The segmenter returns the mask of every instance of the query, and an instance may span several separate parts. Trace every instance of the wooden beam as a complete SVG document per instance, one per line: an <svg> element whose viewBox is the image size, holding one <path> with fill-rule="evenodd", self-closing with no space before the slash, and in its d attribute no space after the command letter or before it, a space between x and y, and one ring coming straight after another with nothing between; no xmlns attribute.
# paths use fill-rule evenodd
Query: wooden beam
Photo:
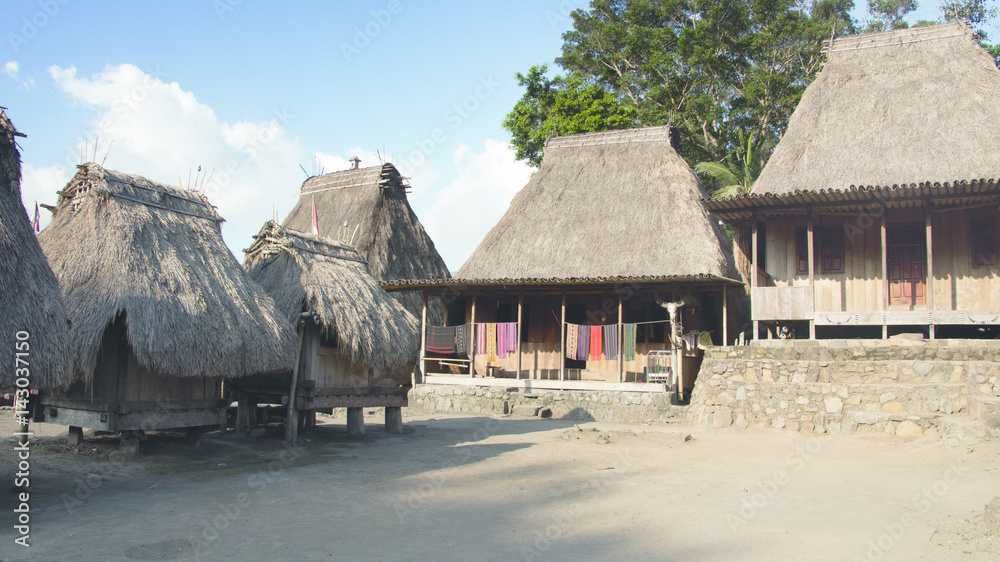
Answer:
<svg viewBox="0 0 1000 562"><path fill-rule="evenodd" d="M469 373L473 378L475 375L475 358L476 354L483 350L479 350L475 348L476 342L478 338L476 336L476 310L477 296L473 293L471 307L471 319L473 339L473 355L470 359Z"/></svg>
<svg viewBox="0 0 1000 562"><path fill-rule="evenodd" d="M880 293L880 305L883 312L888 311L889 303L889 285L888 270L887 239L887 207L883 202L880 226L881 262L882 281L879 285ZM882 332L882 339L888 339L888 326L883 319Z"/></svg>
<svg viewBox="0 0 1000 562"><path fill-rule="evenodd" d="M933 256L932 245L933 247L932 224L932 210L929 201L925 208L926 251L926 276L927 280L926 287L926 299L927 309L929 313L929 339L935 339L934 304L934 279Z"/></svg>
<svg viewBox="0 0 1000 562"><path fill-rule="evenodd" d="M427 313L428 311L428 291L424 289L423 294L422 316L421 323L421 346L419 354L420 360L420 376L422 380L426 377L426 360L425 356L426 352ZM414 381L415 383L419 381Z"/></svg>
<svg viewBox="0 0 1000 562"><path fill-rule="evenodd" d="M757 270L758 237L757 212L755 208L753 212L752 227L752 241L751 256L750 260L751 264L751 300L753 297L753 290L757 285L757 279L758 275ZM759 320L752 320L752 331L751 340L757 340L759 332Z"/></svg>
<svg viewBox="0 0 1000 562"><path fill-rule="evenodd" d="M523 294L519 294L518 299L518 305L517 328L516 340L517 370L516 377L519 381L521 377L522 359L521 354L522 324Z"/></svg>
<svg viewBox="0 0 1000 562"><path fill-rule="evenodd" d="M285 439L288 444L294 446L297 438L298 428L298 412L296 406L296 402L297 384L300 373L300 365L302 361L302 352L305 345L305 338L306 332L304 323L309 319L300 319L299 336L299 343L296 360L292 374L287 409L285 428Z"/></svg>
<svg viewBox="0 0 1000 562"><path fill-rule="evenodd" d="M566 341L566 295L564 292L562 296L561 313L561 331L560 338L561 336L560 355L560 381L565 380Z"/></svg>
<svg viewBox="0 0 1000 562"><path fill-rule="evenodd" d="M728 287L724 286L721 288L722 294L722 343L723 347L728 347Z"/></svg>
<svg viewBox="0 0 1000 562"><path fill-rule="evenodd" d="M807 259L808 265L809 285L812 292L813 306L813 310L816 311L815 298L815 274L814 243L815 237L814 216L811 204L808 208L807 223ZM815 323L815 318L809 320L809 340L816 340Z"/></svg>
<svg viewBox="0 0 1000 562"><path fill-rule="evenodd" d="M618 313L618 358L618 383L623 383L623 377L624 367L623 364L623 341L624 336L623 331L623 303L621 294L619 292Z"/></svg>

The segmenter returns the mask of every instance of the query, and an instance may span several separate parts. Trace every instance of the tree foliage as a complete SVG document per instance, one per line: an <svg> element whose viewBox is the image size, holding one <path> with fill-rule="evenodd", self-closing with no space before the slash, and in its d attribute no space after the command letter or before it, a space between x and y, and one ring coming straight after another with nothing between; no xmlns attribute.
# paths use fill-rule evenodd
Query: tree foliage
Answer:
<svg viewBox="0 0 1000 562"><path fill-rule="evenodd" d="M917 6L916 0L869 0L868 5L869 18L865 29L866 33L908 28L909 26L904 17L915 10Z"/></svg>

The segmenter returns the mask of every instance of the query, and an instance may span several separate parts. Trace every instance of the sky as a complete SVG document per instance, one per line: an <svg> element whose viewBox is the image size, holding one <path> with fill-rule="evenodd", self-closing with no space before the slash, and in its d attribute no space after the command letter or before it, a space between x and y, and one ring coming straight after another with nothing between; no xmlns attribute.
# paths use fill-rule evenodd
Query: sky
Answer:
<svg viewBox="0 0 1000 562"><path fill-rule="evenodd" d="M586 7L586 0L510 0L503 2L381 0L344 2L316 1L212 0L159 2L56 0L5 0L0 7L0 24L5 40L0 49L0 105L22 133L22 200L32 215L35 202L53 204L81 160L103 163L107 168L146 176L155 181L203 190L225 219L222 236L239 260L263 222L275 216L280 222L293 206L305 175L347 169L350 156L360 156L362 167L390 160L411 180L410 202L452 272L461 266L528 180L533 169L515 159L501 122L522 94L514 76L535 64L550 63L560 54L563 33L572 27L571 10ZM911 19L936 18L936 3L925 6ZM50 217L42 210L42 227Z"/></svg>

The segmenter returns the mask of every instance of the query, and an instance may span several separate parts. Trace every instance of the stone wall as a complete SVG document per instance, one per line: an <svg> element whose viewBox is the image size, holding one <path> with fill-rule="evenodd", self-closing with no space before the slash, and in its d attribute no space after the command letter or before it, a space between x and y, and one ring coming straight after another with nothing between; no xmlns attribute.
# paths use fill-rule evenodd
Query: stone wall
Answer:
<svg viewBox="0 0 1000 562"><path fill-rule="evenodd" d="M662 421L670 419L684 420L686 408L670 404L672 394L667 393L641 392L533 390L527 393L511 388L462 385L420 384L410 390L408 409L415 412L438 412L472 414L537 416L571 420L640 423Z"/></svg>
<svg viewBox="0 0 1000 562"><path fill-rule="evenodd" d="M708 349L694 390L688 414L690 422L717 428L772 427L819 433L842 431L879 431L917 438L930 429L945 430L945 424L958 418L1000 428L1000 340L920 340L892 339L888 340L792 340L758 341L749 346Z"/></svg>

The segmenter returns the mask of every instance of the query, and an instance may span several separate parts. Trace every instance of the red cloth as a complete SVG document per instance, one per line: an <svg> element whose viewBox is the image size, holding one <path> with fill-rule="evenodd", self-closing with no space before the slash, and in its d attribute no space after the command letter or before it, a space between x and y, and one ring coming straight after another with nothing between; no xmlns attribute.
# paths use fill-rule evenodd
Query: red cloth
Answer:
<svg viewBox="0 0 1000 562"><path fill-rule="evenodd" d="M602 327L598 325L596 326L590 326L591 335L590 342L590 360L601 360L602 350Z"/></svg>

